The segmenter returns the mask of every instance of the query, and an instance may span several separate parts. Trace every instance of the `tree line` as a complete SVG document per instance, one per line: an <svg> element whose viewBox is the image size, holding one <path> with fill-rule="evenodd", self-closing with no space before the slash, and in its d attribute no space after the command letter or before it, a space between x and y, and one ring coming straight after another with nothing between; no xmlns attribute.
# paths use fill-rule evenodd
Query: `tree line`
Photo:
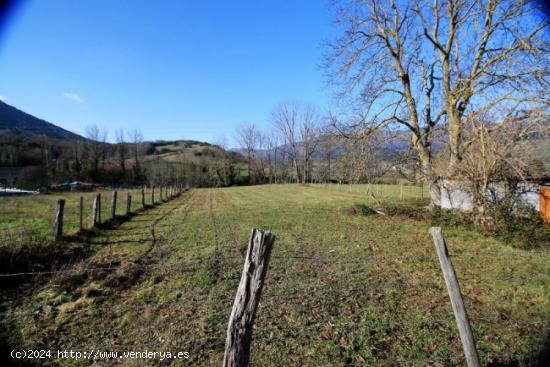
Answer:
<svg viewBox="0 0 550 367"><path fill-rule="evenodd" d="M269 116L269 128L263 131L254 123L245 123L240 125L235 135L239 150L246 160L246 175L250 184L267 183L326 183L330 182L347 183L375 183L382 180L394 182L399 179L405 179L414 182L418 179L413 161L408 153L390 145L401 141L403 137L388 131L381 131L371 136L369 140L350 139L347 135L336 130L328 117L311 104L297 101L280 102Z"/></svg>
<svg viewBox="0 0 550 367"><path fill-rule="evenodd" d="M0 165L7 168L12 167L20 169L15 180L18 186L29 188L36 188L57 182L77 180L91 182L120 183L143 183L146 179L142 165L142 159L148 148L148 144L144 143L142 134L138 129L126 133L122 130L115 131L116 145L108 142L108 130L99 128L96 124L86 127L85 138L66 141L44 137L5 136L1 138L2 142L0 150Z"/></svg>

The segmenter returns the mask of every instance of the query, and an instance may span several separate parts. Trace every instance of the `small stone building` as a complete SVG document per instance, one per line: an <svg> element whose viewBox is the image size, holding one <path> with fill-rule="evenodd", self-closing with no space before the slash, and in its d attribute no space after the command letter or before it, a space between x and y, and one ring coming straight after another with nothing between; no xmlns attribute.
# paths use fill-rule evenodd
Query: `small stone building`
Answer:
<svg viewBox="0 0 550 367"><path fill-rule="evenodd" d="M546 184L530 183L524 183L519 186L518 199L540 212L546 223L550 223L550 183ZM474 207L474 202L472 194L470 193L465 184L460 182L446 180L441 185L441 207L445 209L457 209L463 211L471 211ZM497 200L503 197L505 188L504 184L500 183L494 183L487 194L489 199Z"/></svg>

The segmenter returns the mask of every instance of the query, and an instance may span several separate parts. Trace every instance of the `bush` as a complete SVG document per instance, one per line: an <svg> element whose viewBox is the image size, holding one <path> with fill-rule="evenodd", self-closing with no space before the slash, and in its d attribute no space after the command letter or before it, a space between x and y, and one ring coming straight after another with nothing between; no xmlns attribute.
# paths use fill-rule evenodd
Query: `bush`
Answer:
<svg viewBox="0 0 550 367"><path fill-rule="evenodd" d="M550 247L550 228L545 225L538 211L522 203L514 202L510 200L505 200L490 207L487 212L490 223L485 229L493 235L511 243L514 247L518 247L528 249L537 248Z"/></svg>
<svg viewBox="0 0 550 367"><path fill-rule="evenodd" d="M391 203L387 203L383 205L382 210L387 216L399 216L406 217L411 219L420 220L428 220L432 218L433 213L425 208L419 205L413 203L407 204L403 203L397 204Z"/></svg>
<svg viewBox="0 0 550 367"><path fill-rule="evenodd" d="M346 213L349 215L361 215L366 216L373 215L377 214L375 210L368 206L364 204L355 204L354 206L346 209Z"/></svg>
<svg viewBox="0 0 550 367"><path fill-rule="evenodd" d="M432 211L432 226L464 226L468 227L473 225L474 221L472 215L458 210L453 210L443 209L439 207L435 207Z"/></svg>

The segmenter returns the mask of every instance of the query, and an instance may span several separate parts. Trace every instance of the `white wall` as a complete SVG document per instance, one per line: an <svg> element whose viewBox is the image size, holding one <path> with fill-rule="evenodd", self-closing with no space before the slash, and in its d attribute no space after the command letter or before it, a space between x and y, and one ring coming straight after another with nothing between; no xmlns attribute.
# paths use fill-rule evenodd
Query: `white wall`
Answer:
<svg viewBox="0 0 550 367"><path fill-rule="evenodd" d="M473 208L473 198L469 191L462 185L458 183L454 183L444 182L441 186L441 207L445 209L458 209L462 211L471 211ZM521 186L522 190L518 197L525 203L539 211L540 198L539 189L539 185L533 184L525 184ZM504 194L503 185L497 184L492 188L496 193L497 198L501 198ZM487 193L488 196L492 194Z"/></svg>

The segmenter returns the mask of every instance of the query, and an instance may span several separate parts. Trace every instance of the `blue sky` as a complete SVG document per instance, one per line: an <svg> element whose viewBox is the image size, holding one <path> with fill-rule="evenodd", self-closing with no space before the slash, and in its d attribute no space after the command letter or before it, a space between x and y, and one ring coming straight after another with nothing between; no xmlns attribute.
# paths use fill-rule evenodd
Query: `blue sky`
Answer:
<svg viewBox="0 0 550 367"><path fill-rule="evenodd" d="M333 38L336 31L332 22L334 10L326 0L296 1L215 1L183 0L179 1L105 0L84 1L54 0L26 0L18 7L0 36L0 95L6 102L34 115L81 134L87 125L95 124L109 128L112 139L114 128L140 128L147 139L193 139L214 141L224 134L231 142L237 126L244 122L254 122L267 129L269 114L278 102L293 99L315 103L322 108L330 101L330 94L324 86L323 70L318 67L322 61L323 42Z"/></svg>

